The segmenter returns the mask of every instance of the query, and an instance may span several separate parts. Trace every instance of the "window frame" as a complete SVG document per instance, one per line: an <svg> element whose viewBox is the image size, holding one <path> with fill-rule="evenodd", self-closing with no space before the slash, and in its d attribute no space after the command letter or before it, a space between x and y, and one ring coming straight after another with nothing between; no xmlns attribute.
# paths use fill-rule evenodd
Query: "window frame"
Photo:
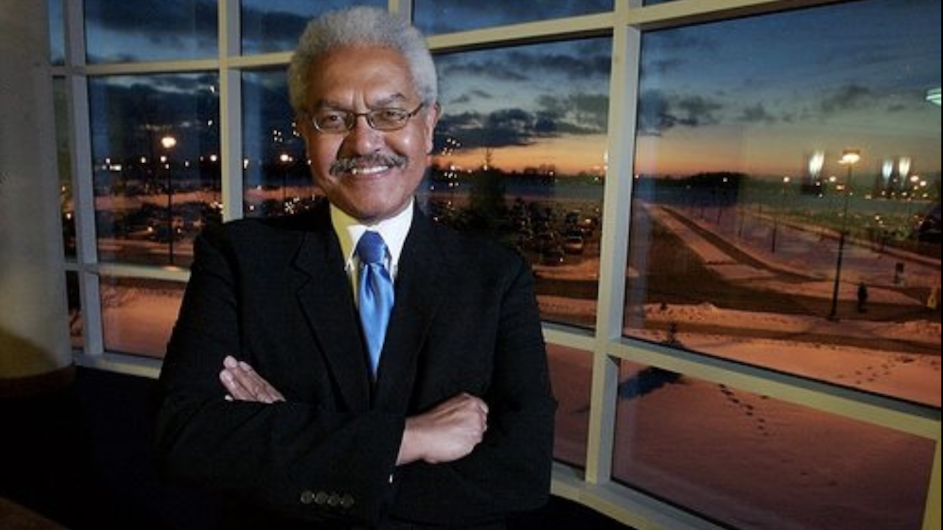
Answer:
<svg viewBox="0 0 943 530"><path fill-rule="evenodd" d="M609 164L605 184L596 327L593 331L545 322L544 335L549 343L585 351L592 356L592 384L586 466L583 470L556 462L553 471L553 493L586 505L627 524L641 528L676 529L720 529L714 523L611 480L619 364L620 359L656 367L932 440L936 447L922 528L939 528L941 489L940 409L907 402L766 369L624 337L622 333L633 175L641 38L646 31L832 3L838 0L680 0L642 7L642 0L617 0L613 12L430 36L428 42L434 54L589 36L609 35L613 42L609 106ZM51 67L53 77L66 79L72 179L75 201L77 249L75 258L67 259L65 271L77 274L83 323L83 347L73 355L78 365L156 378L162 361L106 351L103 335L100 277L128 277L187 282L189 274L181 268L102 263L97 256L89 129L88 79L99 76L217 71L219 78L223 220L243 217L241 75L244 70L287 66L291 52L240 55L240 0L218 0L219 52L215 59L86 65L82 0L65 2L65 64ZM412 14L412 0L389 0L389 11L408 17Z"/></svg>

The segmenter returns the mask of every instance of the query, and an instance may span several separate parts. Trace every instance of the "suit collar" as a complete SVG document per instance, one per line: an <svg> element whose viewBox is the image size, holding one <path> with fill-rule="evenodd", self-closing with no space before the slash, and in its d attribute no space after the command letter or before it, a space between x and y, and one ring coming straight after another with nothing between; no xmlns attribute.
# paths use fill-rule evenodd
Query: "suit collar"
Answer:
<svg viewBox="0 0 943 530"><path fill-rule="evenodd" d="M411 228L404 244L395 289L394 307L383 350L376 384L371 388L364 343L340 244L331 224L327 206L314 214L311 230L306 233L294 265L307 279L298 290L298 299L345 402L351 410L365 410L371 407L371 400L379 408L392 412L406 411L414 380L418 356L445 293L442 288L447 282L433 223L415 205Z"/></svg>
<svg viewBox="0 0 943 530"><path fill-rule="evenodd" d="M399 265L399 272L395 286L395 297L394 308L384 345L375 390L374 401L379 407L392 412L406 410L412 391L419 355L444 295L443 288L446 281L442 276L444 270L432 223L418 208L414 207L413 222L405 242Z"/></svg>
<svg viewBox="0 0 943 530"><path fill-rule="evenodd" d="M349 410L366 410L369 406L370 386L362 339L349 282L339 242L331 226L327 205L315 211L311 228L305 234L295 262L295 268L307 277L297 292L297 297L311 327L318 345L337 384L337 388Z"/></svg>

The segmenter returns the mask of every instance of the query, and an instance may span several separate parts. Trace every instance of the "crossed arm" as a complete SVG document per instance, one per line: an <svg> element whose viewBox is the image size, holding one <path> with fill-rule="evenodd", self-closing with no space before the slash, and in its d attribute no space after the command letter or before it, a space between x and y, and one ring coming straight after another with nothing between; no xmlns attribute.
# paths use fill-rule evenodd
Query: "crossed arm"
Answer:
<svg viewBox="0 0 943 530"><path fill-rule="evenodd" d="M455 461L468 455L482 440L487 427L488 406L482 399L463 392L447 400L427 412L407 418L396 464L401 465L421 460L433 464ZM284 396L249 365L230 356L225 358L223 367L219 374L220 380L228 392L227 399L238 401L260 402L270 404L285 400Z"/></svg>

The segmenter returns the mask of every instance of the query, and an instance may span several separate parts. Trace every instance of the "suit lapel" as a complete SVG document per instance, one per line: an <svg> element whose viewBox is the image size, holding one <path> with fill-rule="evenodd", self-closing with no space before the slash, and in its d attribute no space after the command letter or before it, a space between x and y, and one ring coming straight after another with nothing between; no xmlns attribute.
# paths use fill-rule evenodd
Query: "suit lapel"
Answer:
<svg viewBox="0 0 943 530"><path fill-rule="evenodd" d="M417 359L442 298L441 259L435 243L432 222L422 214L417 207L414 212L413 222L400 259L395 289L395 302L380 361L379 377L374 390L374 403L379 408L393 412L400 412L407 409L417 369Z"/></svg>
<svg viewBox="0 0 943 530"><path fill-rule="evenodd" d="M370 385L363 344L348 276L345 271L345 261L341 254L340 246L331 226L328 214L319 217L316 229L306 234L294 266L311 278L298 290L298 299L337 384L337 388L350 410L365 410L369 407Z"/></svg>

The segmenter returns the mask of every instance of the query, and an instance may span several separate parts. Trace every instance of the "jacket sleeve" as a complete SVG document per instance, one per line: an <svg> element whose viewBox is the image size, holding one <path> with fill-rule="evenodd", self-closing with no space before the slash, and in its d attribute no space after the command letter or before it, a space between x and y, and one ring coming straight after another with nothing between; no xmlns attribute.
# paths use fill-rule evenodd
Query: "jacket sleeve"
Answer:
<svg viewBox="0 0 943 530"><path fill-rule="evenodd" d="M554 420L556 405L550 386L545 345L529 267L521 259L516 274L511 274L496 314L497 324L490 383L482 398L489 404L488 429L483 440L469 456L454 462L434 465L420 462L401 467L396 471L398 492L393 515L409 521L437 524L473 523L502 518L510 513L535 509L547 501L550 487Z"/></svg>
<svg viewBox="0 0 943 530"><path fill-rule="evenodd" d="M168 477L226 492L287 517L308 520L342 519L370 522L380 518L404 425L404 418L378 412L345 412L294 401L270 405L228 401L218 377L225 355L240 357L246 313L237 277L243 272L226 237L206 233L197 240L191 275L159 378L160 397L155 436L155 453L163 473ZM265 311L263 306L252 310Z"/></svg>

